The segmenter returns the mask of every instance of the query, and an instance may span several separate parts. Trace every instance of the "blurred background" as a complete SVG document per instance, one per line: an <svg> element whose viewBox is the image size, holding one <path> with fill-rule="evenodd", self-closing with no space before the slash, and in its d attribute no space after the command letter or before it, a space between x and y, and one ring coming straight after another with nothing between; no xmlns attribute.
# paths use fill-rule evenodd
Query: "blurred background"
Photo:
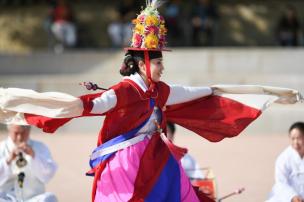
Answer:
<svg viewBox="0 0 304 202"><path fill-rule="evenodd" d="M7 53L21 53L33 51L43 51L55 49L60 52L59 43L73 50L86 49L104 49L122 47L129 43L129 32L130 20L136 17L145 2L144 0L114 0L110 1L100 0L74 1L62 0L0 0L1 32L0 50ZM168 43L170 47L190 47L194 46L215 47L248 46L252 47L303 46L303 0L268 0L264 1L234 0L167 0L165 4L160 10L166 20L166 24L169 30L168 37ZM64 29L57 25L64 22ZM60 33L61 29L65 30L65 34Z"/></svg>
<svg viewBox="0 0 304 202"><path fill-rule="evenodd" d="M165 17L168 30L167 46L174 51L164 53L165 73L164 80L169 83L197 86L220 84L258 84L294 88L304 93L304 13L304 1L298 0L168 0L160 9L160 13ZM108 88L120 80L119 69L123 59L123 47L130 45L131 21L145 4L145 0L69 0L0 0L0 87L10 87L29 88L40 92L51 91L65 92L77 96L88 92L78 84L83 81L91 81ZM247 189L244 194L225 200L229 202L256 202L265 201L273 183L274 162L276 157L288 143L287 130L294 121L304 121L304 104L288 106L275 104L237 138L226 140L216 144L207 142L186 130L178 128L177 144L186 146L203 167L211 167L214 171L217 180L218 192L221 197L242 185ZM49 184L48 189L56 193L61 201L89 201L92 179L83 175L88 168L88 156L95 146L98 132L102 124L102 119L98 118L76 120L60 129L57 135L47 135L34 129L34 137L48 144L59 166L59 170L55 178ZM1 140L6 137L5 126L0 126Z"/></svg>

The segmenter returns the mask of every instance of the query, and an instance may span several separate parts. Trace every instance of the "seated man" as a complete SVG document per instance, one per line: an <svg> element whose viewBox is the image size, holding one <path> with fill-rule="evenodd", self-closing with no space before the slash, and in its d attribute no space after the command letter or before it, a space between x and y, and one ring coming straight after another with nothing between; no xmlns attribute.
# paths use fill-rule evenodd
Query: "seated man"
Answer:
<svg viewBox="0 0 304 202"><path fill-rule="evenodd" d="M30 126L9 125L8 130L9 134L7 139L0 143L0 202L13 202L17 201L32 202L57 202L56 196L50 193L45 193L45 185L54 175L57 169L56 163L54 162L48 149L45 145L40 142L36 141L30 139Z"/></svg>
<svg viewBox="0 0 304 202"><path fill-rule="evenodd" d="M304 122L297 122L292 125L289 130L289 137L292 144L282 152L277 159L275 167L275 184L270 195L270 199L266 202L304 202Z"/></svg>

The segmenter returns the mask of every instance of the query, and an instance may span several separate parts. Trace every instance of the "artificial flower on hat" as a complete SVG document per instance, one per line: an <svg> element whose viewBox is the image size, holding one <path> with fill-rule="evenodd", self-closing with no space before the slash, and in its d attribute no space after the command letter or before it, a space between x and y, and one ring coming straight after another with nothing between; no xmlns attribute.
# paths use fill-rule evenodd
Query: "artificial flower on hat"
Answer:
<svg viewBox="0 0 304 202"><path fill-rule="evenodd" d="M145 49L150 50L161 50L165 47L166 41L165 39L167 31L165 27L165 22L163 17L159 13L157 9L163 2L159 0L147 0L146 3L147 5L145 9L141 11L141 13L131 22L134 24L133 35L131 44L131 48Z"/></svg>

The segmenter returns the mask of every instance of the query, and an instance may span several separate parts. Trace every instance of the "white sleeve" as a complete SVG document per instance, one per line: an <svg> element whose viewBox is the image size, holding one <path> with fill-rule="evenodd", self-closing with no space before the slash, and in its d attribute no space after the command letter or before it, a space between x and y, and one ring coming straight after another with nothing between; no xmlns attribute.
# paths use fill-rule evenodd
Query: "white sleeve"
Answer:
<svg viewBox="0 0 304 202"><path fill-rule="evenodd" d="M41 143L37 143L34 147L33 150L34 148L35 155L33 160L32 167L33 172L35 175L41 182L46 183L52 178L57 170L57 165L52 158L49 150L45 145Z"/></svg>
<svg viewBox="0 0 304 202"><path fill-rule="evenodd" d="M212 94L212 89L209 87L188 87L177 85L170 85L170 91L168 99L166 105L170 105L177 104L189 101L200 98L201 97L207 96Z"/></svg>
<svg viewBox="0 0 304 202"><path fill-rule="evenodd" d="M7 180L11 177L12 173L9 165L7 164L6 159L5 157L1 156L0 157L0 187L5 184Z"/></svg>
<svg viewBox="0 0 304 202"><path fill-rule="evenodd" d="M275 184L272 191L274 196L277 198L281 199L283 201L291 201L294 196L298 195L291 185L289 183L288 177L290 172L286 166L286 164L288 161L289 160L285 157L287 156L281 156L277 159L275 167Z"/></svg>
<svg viewBox="0 0 304 202"><path fill-rule="evenodd" d="M114 90L112 89L109 90L103 93L100 97L96 98L92 101L93 103L93 107L91 111L91 113L96 114L101 114L106 112L115 107L117 103L117 98Z"/></svg>

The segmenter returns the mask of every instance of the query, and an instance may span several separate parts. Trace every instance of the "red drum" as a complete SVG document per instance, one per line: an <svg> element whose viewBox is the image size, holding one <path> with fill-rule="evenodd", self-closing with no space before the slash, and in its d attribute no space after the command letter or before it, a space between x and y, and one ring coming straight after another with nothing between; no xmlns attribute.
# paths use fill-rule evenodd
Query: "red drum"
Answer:
<svg viewBox="0 0 304 202"><path fill-rule="evenodd" d="M197 188L206 195L210 198L215 200L216 201L220 202L223 200L232 196L240 194L245 191L245 188L241 188L234 191L220 198L218 198L217 190L217 186L216 182L215 177L212 170L209 168L201 168L200 171L201 169L204 173L205 178L203 179L195 179L191 181L192 185Z"/></svg>
<svg viewBox="0 0 304 202"><path fill-rule="evenodd" d="M213 199L217 199L217 186L214 174L213 173L212 169L207 167L208 168L202 168L201 170L203 171L205 178L203 179L195 179L191 181L193 186L198 187L200 191L201 191L207 195L209 197Z"/></svg>
<svg viewBox="0 0 304 202"><path fill-rule="evenodd" d="M215 179L211 179L205 178L207 179L202 179L194 180L192 181L192 185L196 187L199 187L199 190L206 194L209 197L213 199L216 199L217 197L217 193Z"/></svg>

